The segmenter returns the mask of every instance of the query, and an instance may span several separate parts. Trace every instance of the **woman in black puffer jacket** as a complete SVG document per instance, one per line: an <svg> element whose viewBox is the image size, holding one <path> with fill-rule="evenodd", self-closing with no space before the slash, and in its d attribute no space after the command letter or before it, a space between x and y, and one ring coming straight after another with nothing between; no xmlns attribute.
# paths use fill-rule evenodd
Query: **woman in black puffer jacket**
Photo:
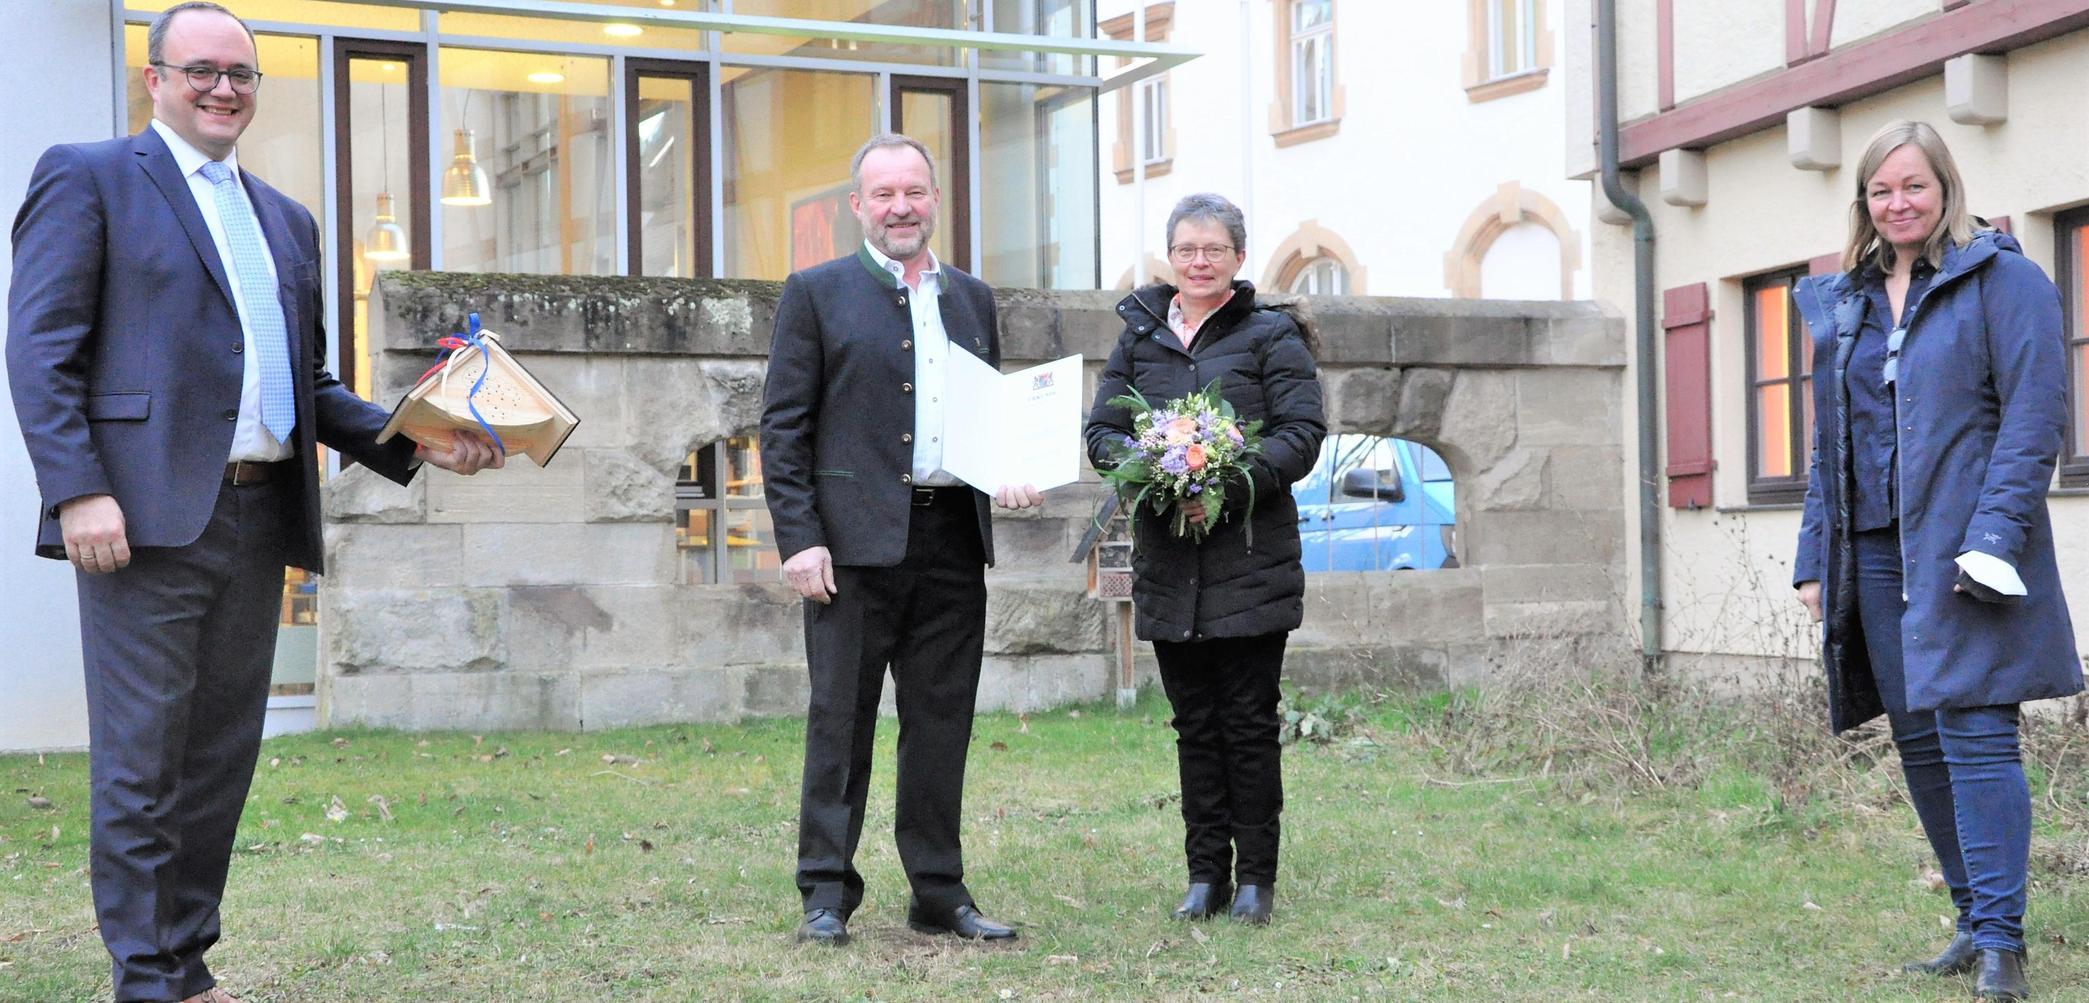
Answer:
<svg viewBox="0 0 2089 1003"><path fill-rule="evenodd" d="M1227 908L1234 919L1265 924L1270 918L1277 864L1282 791L1277 703L1285 642L1302 620L1304 585L1296 510L1289 486L1310 471L1326 432L1314 357L1300 328L1286 312L1256 305L1253 286L1233 278L1244 262L1245 227L1240 209L1217 195L1184 197L1167 219L1169 254L1176 282L1138 289L1116 307L1127 325L1103 371L1085 433L1091 463L1107 470L1132 436L1133 414L1107 402L1134 389L1156 405L1200 390L1215 381L1243 421L1262 420L1263 450L1250 458L1252 489L1227 490L1224 511L1185 508L1187 518L1212 524L1202 541L1172 535L1171 521L1144 508L1135 514L1134 591L1137 635L1153 643L1164 688L1175 712L1189 885L1175 917L1200 920Z"/></svg>

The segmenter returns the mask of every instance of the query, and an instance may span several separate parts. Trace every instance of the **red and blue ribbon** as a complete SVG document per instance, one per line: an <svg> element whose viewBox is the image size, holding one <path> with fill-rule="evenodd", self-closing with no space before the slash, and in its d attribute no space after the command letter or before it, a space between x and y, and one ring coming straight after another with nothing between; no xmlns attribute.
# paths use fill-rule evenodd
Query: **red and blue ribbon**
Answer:
<svg viewBox="0 0 2089 1003"><path fill-rule="evenodd" d="M475 349L480 353L483 363L482 368L466 396L467 408L500 453L505 456L507 451L499 436L477 409L473 399L482 387L491 368L491 356L481 335L481 325L478 313L468 313L467 331L438 339L438 346L449 353L422 375L423 379L440 369L452 359L457 352Z"/></svg>

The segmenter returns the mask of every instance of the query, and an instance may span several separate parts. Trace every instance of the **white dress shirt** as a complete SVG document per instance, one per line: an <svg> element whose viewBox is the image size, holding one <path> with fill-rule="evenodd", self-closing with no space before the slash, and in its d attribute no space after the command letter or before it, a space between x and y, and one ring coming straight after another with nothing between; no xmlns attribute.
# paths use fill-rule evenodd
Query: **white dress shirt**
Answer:
<svg viewBox="0 0 2089 1003"><path fill-rule="evenodd" d="M953 486L962 481L942 468L945 410L940 398L945 396L950 345L939 310L940 264L930 251L928 267L922 271L909 299L913 336L915 420L911 477L915 486ZM866 241L865 246L874 260L900 283L904 284L904 264L888 257Z"/></svg>
<svg viewBox="0 0 2089 1003"><path fill-rule="evenodd" d="M243 368L239 409L228 461L277 461L293 455L292 447L278 441L262 422L260 371L247 304L248 291L243 288L236 269L226 233L218 212L213 184L201 174L201 167L211 159L155 118L149 125L164 139L185 179L213 241L221 265L230 286L241 327ZM256 295L275 295L278 278L272 253L262 254L269 273L269 288L252 292ZM223 162L230 168L242 199L247 198L240 176L235 152L228 154ZM267 253L266 235L257 231Z"/></svg>

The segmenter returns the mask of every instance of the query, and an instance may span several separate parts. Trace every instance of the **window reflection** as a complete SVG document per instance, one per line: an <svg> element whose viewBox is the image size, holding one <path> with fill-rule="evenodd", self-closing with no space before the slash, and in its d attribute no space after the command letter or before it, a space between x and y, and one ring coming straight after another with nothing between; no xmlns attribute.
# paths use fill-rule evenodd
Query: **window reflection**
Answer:
<svg viewBox="0 0 2089 1003"><path fill-rule="evenodd" d="M757 441L751 436L735 436L690 451L682 465L676 484L676 538L684 558L684 581L693 585L732 582L773 582L781 579L781 559L776 550L773 524L763 499L761 465Z"/></svg>
<svg viewBox="0 0 2089 1003"><path fill-rule="evenodd" d="M725 148L723 222L727 277L781 280L794 271L852 253L863 239L848 201L851 157L875 129L874 78L868 75L773 69L723 68L722 109Z"/></svg>
<svg viewBox="0 0 2089 1003"><path fill-rule="evenodd" d="M1095 106L1091 90L1051 86L981 82L979 88L981 111L979 214L983 246L982 277L992 284L1049 288L1095 288L1097 284Z"/></svg>
<svg viewBox="0 0 2089 1003"><path fill-rule="evenodd" d="M613 274L616 270L615 186L607 60L559 55L444 48L440 50L443 140L453 153L452 171L468 156L482 168L491 184L490 204L454 205L449 175L436 183L443 191L442 269L450 271L556 274Z"/></svg>

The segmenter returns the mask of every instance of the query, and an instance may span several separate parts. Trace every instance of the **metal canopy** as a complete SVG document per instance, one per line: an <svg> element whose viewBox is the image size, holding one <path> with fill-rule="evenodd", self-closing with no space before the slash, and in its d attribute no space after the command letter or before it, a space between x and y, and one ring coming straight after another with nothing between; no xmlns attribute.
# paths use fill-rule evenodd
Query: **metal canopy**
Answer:
<svg viewBox="0 0 2089 1003"><path fill-rule="evenodd" d="M1127 67L1097 78L1100 92L1111 91L1198 57L1198 52L1165 44L939 28L870 24L858 22L713 13L659 8L617 7L557 0L351 0L362 4L441 12L544 17L589 22L620 23L667 28L987 50L1121 58L1132 61Z"/></svg>

